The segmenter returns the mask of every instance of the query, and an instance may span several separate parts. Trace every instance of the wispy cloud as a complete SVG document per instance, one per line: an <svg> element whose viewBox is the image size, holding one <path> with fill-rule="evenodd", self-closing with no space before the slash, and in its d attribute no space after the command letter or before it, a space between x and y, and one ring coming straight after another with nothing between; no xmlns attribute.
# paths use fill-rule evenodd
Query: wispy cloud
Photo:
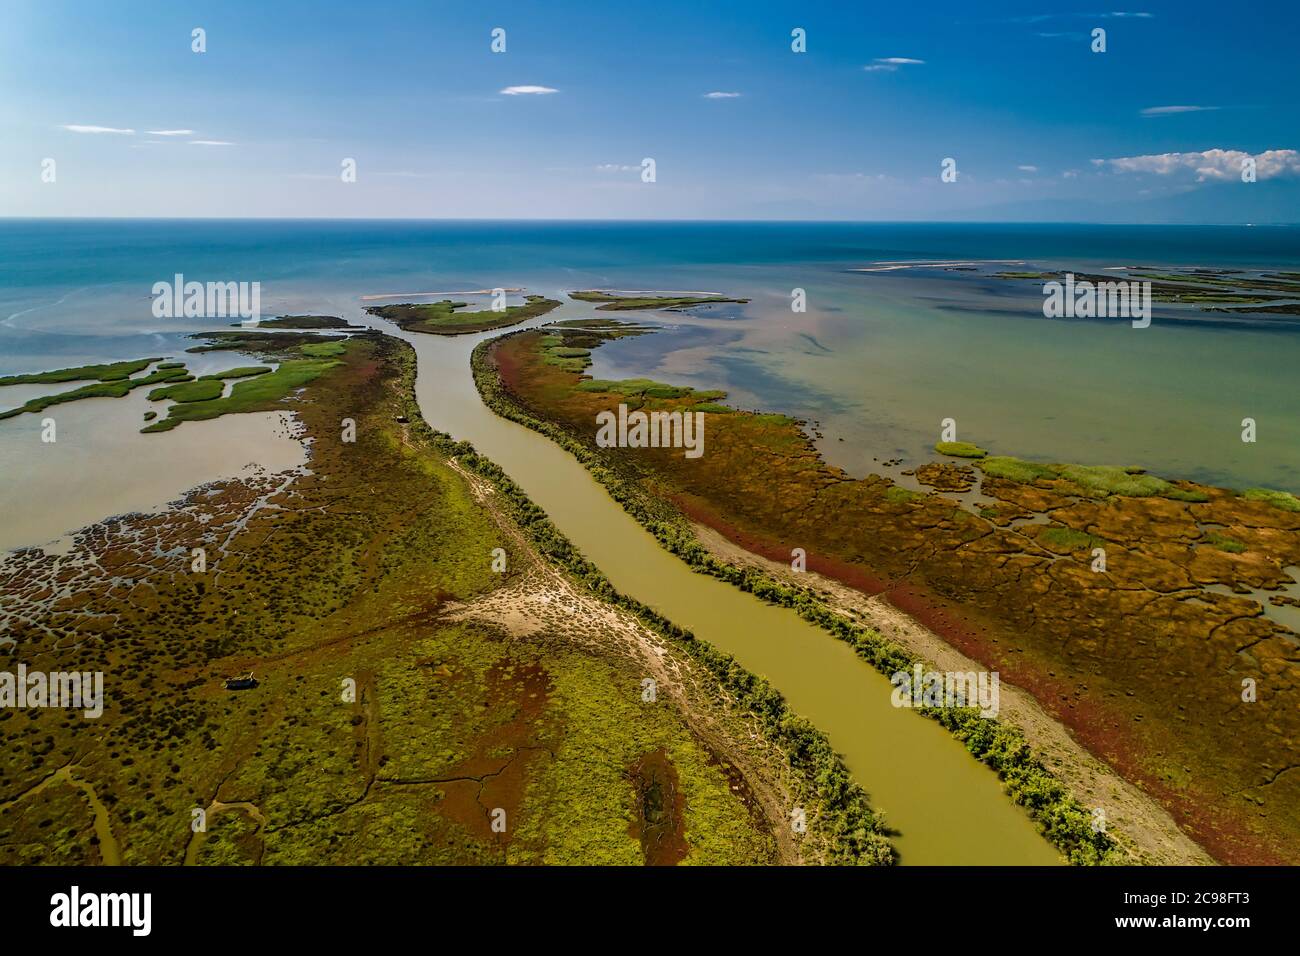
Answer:
<svg viewBox="0 0 1300 956"><path fill-rule="evenodd" d="M903 57L887 57L885 58L876 58L873 63L862 68L867 72L896 72L900 66L915 65L922 65L926 61L918 59Z"/></svg>
<svg viewBox="0 0 1300 956"><path fill-rule="evenodd" d="M1139 112L1144 116L1158 116L1218 110L1218 106L1182 105L1172 105L1144 108Z"/></svg>
<svg viewBox="0 0 1300 956"><path fill-rule="evenodd" d="M1002 22L1033 24L1066 19L1086 19L1090 20L1107 19L1153 19L1155 15L1149 12L1120 12L1084 13L1055 13L1021 16L1006 18Z"/></svg>
<svg viewBox="0 0 1300 956"><path fill-rule="evenodd" d="M739 98L742 94L739 92L732 92L714 91L703 94L704 98L713 99L726 99Z"/></svg>
<svg viewBox="0 0 1300 956"><path fill-rule="evenodd" d="M501 94L513 96L518 95L540 95L553 94L559 92L557 89L544 86L532 85L519 85L506 87L500 91Z"/></svg>
<svg viewBox="0 0 1300 956"><path fill-rule="evenodd" d="M1293 149L1269 150L1254 155L1243 151L1216 148L1202 151L1177 152L1092 160L1094 166L1120 173L1146 173L1164 176L1192 173L1198 182L1219 182L1240 180L1244 160L1252 157L1255 161L1255 176L1260 180L1300 174L1300 153Z"/></svg>
<svg viewBox="0 0 1300 956"><path fill-rule="evenodd" d="M1030 173L1038 173L1038 167L1034 165L1018 165L1017 168L1020 171Z"/></svg>
<svg viewBox="0 0 1300 956"><path fill-rule="evenodd" d="M151 130L147 131L149 135L167 137L192 135L195 130L187 129L175 129L171 130Z"/></svg>
<svg viewBox="0 0 1300 956"><path fill-rule="evenodd" d="M135 135L134 129L108 127L95 125L63 124L62 129L72 132L83 134L102 134Z"/></svg>
<svg viewBox="0 0 1300 956"><path fill-rule="evenodd" d="M638 166L612 163L599 164L595 168L596 171L602 173L615 173L640 171L642 167Z"/></svg>
<svg viewBox="0 0 1300 956"><path fill-rule="evenodd" d="M189 140L188 144L192 145L209 146L232 146L236 144L230 141L201 139L199 140Z"/></svg>

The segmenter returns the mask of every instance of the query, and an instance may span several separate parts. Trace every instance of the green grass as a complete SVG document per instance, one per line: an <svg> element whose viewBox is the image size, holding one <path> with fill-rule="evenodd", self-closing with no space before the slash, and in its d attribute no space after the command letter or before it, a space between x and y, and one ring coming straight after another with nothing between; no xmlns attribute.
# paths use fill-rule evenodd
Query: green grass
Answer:
<svg viewBox="0 0 1300 956"><path fill-rule="evenodd" d="M200 353L212 351L238 351L260 355L291 355L299 346L348 341L346 336L328 336L310 332L241 330L197 333L190 337L203 340L207 344L192 347L186 351L193 353Z"/></svg>
<svg viewBox="0 0 1300 956"><path fill-rule="evenodd" d="M940 441L934 447L937 452L946 456L975 459L984 458L987 454L986 450L971 443L958 441L946 442Z"/></svg>
<svg viewBox="0 0 1300 956"><path fill-rule="evenodd" d="M1262 501L1285 510L1300 512L1300 499L1288 492L1263 488L1249 488L1242 493L1242 497L1252 500Z"/></svg>
<svg viewBox="0 0 1300 956"><path fill-rule="evenodd" d="M172 405L168 410L168 417L154 422L142 429L143 432L158 432L170 430L184 421L208 420L226 414L257 411L272 410L290 393L312 381L324 372L341 363L332 359L287 360L271 373L239 381L233 387L229 396L205 401L195 401Z"/></svg>
<svg viewBox="0 0 1300 956"><path fill-rule="evenodd" d="M729 414L735 411L733 408L713 402L702 402L693 406L693 410L716 414Z"/></svg>
<svg viewBox="0 0 1300 956"><path fill-rule="evenodd" d="M199 376L200 380L217 379L223 380L243 378L269 373L273 370L267 366L242 366L220 372Z"/></svg>
<svg viewBox="0 0 1300 956"><path fill-rule="evenodd" d="M1165 480L1145 473L1140 467L1090 466L1071 464L1041 464L1007 456L990 456L979 461L978 465L987 476L1025 483L1041 480L1049 481L1060 479L1073 483L1086 497L1103 498L1113 495L1129 497L1150 497L1155 496L1184 501L1208 501L1204 493L1180 488Z"/></svg>
<svg viewBox="0 0 1300 956"><path fill-rule="evenodd" d="M575 388L580 391L589 392L614 393L632 397L681 398L693 392L690 388L669 385L645 378L634 378L622 380L607 380L593 379L579 383Z"/></svg>
<svg viewBox="0 0 1300 956"><path fill-rule="evenodd" d="M158 357L74 367L43 372L0 377L0 386L24 384L56 384L84 380L96 380L102 382L120 381L146 368L152 363L162 361ZM168 368L180 363L169 363L159 368Z"/></svg>
<svg viewBox="0 0 1300 956"><path fill-rule="evenodd" d="M988 477L1000 478L1021 483L1031 483L1039 479L1050 480L1056 477L1055 471L1047 466L1009 456L989 456L979 461L978 466Z"/></svg>
<svg viewBox="0 0 1300 956"><path fill-rule="evenodd" d="M1243 553L1246 549L1245 544L1239 540L1214 532L1207 532L1203 539L1203 543L1223 551L1236 554Z"/></svg>
<svg viewBox="0 0 1300 956"><path fill-rule="evenodd" d="M212 400L220 397L224 390L224 384L218 379L202 379L186 382L182 382L152 390L147 397L152 401L169 400L183 403Z"/></svg>
<svg viewBox="0 0 1300 956"><path fill-rule="evenodd" d="M91 398L109 397L116 398L125 396L135 388L191 379L182 366L158 371L136 379L114 379L102 381L69 391L32 399L19 407L0 412L0 420L28 412L38 412L55 405Z"/></svg>
<svg viewBox="0 0 1300 956"><path fill-rule="evenodd" d="M342 355L346 350L346 341L334 340L326 342L304 344L298 347L297 351L312 358L324 358Z"/></svg>
<svg viewBox="0 0 1300 956"><path fill-rule="evenodd" d="M1066 527L1053 527L1046 527L1036 535L1039 541L1056 549L1071 551L1077 551L1095 547L1100 544L1100 540L1089 534Z"/></svg>

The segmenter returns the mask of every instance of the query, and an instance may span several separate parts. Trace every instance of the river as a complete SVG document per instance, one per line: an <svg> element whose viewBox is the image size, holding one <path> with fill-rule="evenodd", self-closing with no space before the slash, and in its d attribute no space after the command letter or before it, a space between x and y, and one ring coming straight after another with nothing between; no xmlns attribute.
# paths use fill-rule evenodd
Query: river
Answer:
<svg viewBox="0 0 1300 956"><path fill-rule="evenodd" d="M857 780L897 834L895 841L903 864L1051 864L1060 862L1059 854L1003 792L995 774L977 761L937 723L891 705L889 680L856 656L849 646L783 608L772 606L719 580L695 573L667 551L611 498L576 459L539 434L497 416L482 403L473 384L469 357L476 343L497 333L452 337L403 333L387 328L412 344L418 355L417 395L424 418L432 425L470 443L505 469L552 521L618 588L734 657L751 672L765 676L795 709L827 734ZM569 304L528 326L591 313L579 303Z"/></svg>

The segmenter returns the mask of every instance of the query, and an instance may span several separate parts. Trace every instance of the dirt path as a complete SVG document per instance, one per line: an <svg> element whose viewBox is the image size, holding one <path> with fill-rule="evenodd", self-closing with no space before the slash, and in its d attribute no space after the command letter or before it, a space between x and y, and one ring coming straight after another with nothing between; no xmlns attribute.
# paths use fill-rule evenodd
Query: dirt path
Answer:
<svg viewBox="0 0 1300 956"><path fill-rule="evenodd" d="M1077 742L1063 725L1047 714L1029 692L1001 681L999 719L1020 729L1040 759L1084 805L1103 809L1108 830L1136 864L1213 865L1213 858L1178 828L1169 813ZM696 523L692 526L700 542L718 559L737 566L753 568L794 587L813 587L832 610L874 629L941 671L980 671L983 666L948 645L941 638L882 597L872 597L814 572L794 572L791 567L751 553L707 526Z"/></svg>
<svg viewBox="0 0 1300 956"><path fill-rule="evenodd" d="M733 735L710 711L717 707L715 684L682 652L672 646L629 613L591 595L542 558L512 520L503 513L497 493L488 482L466 471L452 458L450 466L465 479L477 501L485 507L513 546L516 581L470 602L446 606L445 618L452 621L479 620L505 627L512 636L526 637L547 630L562 632L597 654L615 654L638 664L656 682L657 694L669 696L682 712L692 731L713 754L726 760L741 773L774 838L780 865L809 863L789 824L789 809L794 803L776 760L764 760L751 748L735 742ZM757 730L751 730L750 745L762 744Z"/></svg>

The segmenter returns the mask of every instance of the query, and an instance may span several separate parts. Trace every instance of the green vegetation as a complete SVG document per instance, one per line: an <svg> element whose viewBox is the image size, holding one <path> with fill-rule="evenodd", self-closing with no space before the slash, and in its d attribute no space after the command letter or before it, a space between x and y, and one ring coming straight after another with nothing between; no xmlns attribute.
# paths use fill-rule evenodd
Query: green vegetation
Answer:
<svg viewBox="0 0 1300 956"><path fill-rule="evenodd" d="M254 330L198 332L190 337L203 340L208 344L191 347L187 352L198 353L213 351L236 351L265 356L292 356L303 345L346 342L348 338L344 336L330 336L307 332L282 331L276 332L261 332Z"/></svg>
<svg viewBox="0 0 1300 956"><path fill-rule="evenodd" d="M1239 554L1246 550L1245 544L1237 539L1212 531L1205 534L1203 542L1210 546L1226 552Z"/></svg>
<svg viewBox="0 0 1300 956"><path fill-rule="evenodd" d="M1300 512L1300 499L1288 492L1263 488L1253 488L1244 490L1242 497L1252 500L1262 501L1288 511L1295 511Z"/></svg>
<svg viewBox="0 0 1300 956"><path fill-rule="evenodd" d="M929 462L927 476L961 484L947 469L984 474L983 492L999 500L992 521L964 512L941 493L907 499L886 476L855 478L825 462L802 424L742 412L709 418L711 452L694 463L661 451L637 452L594 447L591 416L620 402L618 392L583 392L579 376L539 361L541 332L507 335L480 350L476 378L487 403L502 415L538 427L585 463L620 503L680 555L700 543L693 529L702 524L771 562L784 562L793 541L824 557L824 574L861 591L880 581L907 582L913 600L953 607L953 617L937 622L968 654L1032 691L1094 753L1106 753L1120 772L1163 800L1181 826L1223 862L1293 861L1300 818L1292 784L1251 790L1246 806L1234 796L1256 776L1258 765L1285 766L1299 713L1284 696L1262 702L1262 710L1240 711L1230 688L1244 648L1258 666L1274 668L1293 650L1272 618L1228 606L1210 591L1274 590L1300 546L1300 513L1263 514L1264 504L1196 483L1153 478L1137 467L1088 468L1001 458L973 460L968 468ZM1201 521L1224 527L1247 544L1246 561L1189 546ZM1104 575L1090 574L1084 534L1104 541L1113 558ZM1058 765L1081 800L1091 791L1086 763ZM1138 858L1161 859L1165 849L1131 847L1122 831L1113 836ZM1226 754L1219 745L1226 726L1251 745ZM1154 665L1171 676L1157 694L1141 676ZM1043 514L1065 529L1038 540ZM1227 623L1234 637L1226 641L1204 639ZM799 591L802 581L777 572L772 575ZM686 399L665 399L669 407L682 407ZM1265 722L1282 729L1263 734ZM1205 663L1188 671L1191 657Z"/></svg>
<svg viewBox="0 0 1300 956"><path fill-rule="evenodd" d="M272 372L236 382L228 396L203 400L193 399L169 407L167 416L143 428L142 432L158 432L170 430L184 421L208 420L226 414L272 410L282 407L284 399L293 391L309 383L340 362L332 359L302 359L285 361ZM220 383L212 382L217 388L220 395Z"/></svg>
<svg viewBox="0 0 1300 956"><path fill-rule="evenodd" d="M115 398L123 397L136 388L180 381L188 381L190 377L183 367L157 370L148 375L132 379L121 377L107 378L95 384L88 385L69 391L31 399L22 406L0 412L0 420L28 412L38 412L55 405L90 398L110 397ZM141 360L146 365L155 360ZM138 363L118 363L122 365L133 365Z"/></svg>
<svg viewBox="0 0 1300 956"><path fill-rule="evenodd" d="M700 305L727 303L742 304L748 303L749 299L724 297L711 295L699 296L647 295L645 296L625 295L590 290L569 292L570 298L581 301L605 303L597 307L597 311L618 311L668 309L680 309Z"/></svg>
<svg viewBox="0 0 1300 956"><path fill-rule="evenodd" d="M971 443L958 441L948 442L941 441L935 444L935 450L939 453L947 456L973 459L984 458L987 454L986 450Z"/></svg>
<svg viewBox="0 0 1300 956"><path fill-rule="evenodd" d="M524 305L508 306L502 311L486 310L470 312L458 312L469 303L446 300L422 304L409 303L368 307L367 312L393 322L404 330L446 335L466 334L507 327L547 313L560 305L559 301L536 295L526 295Z"/></svg>
<svg viewBox="0 0 1300 956"><path fill-rule="evenodd" d="M335 357L344 354L346 347L346 343L342 341L328 341L330 342L309 343L299 346L297 351L310 357L317 358Z"/></svg>
<svg viewBox="0 0 1300 956"><path fill-rule="evenodd" d="M363 337L307 387L295 408L313 441L312 468L283 489L281 475L214 483L164 514L127 516L83 541L97 556L71 595L48 597L50 567L39 550L22 553L14 600L31 600L32 620L19 621L14 637L53 666L83 665L117 674L119 694L99 722L74 719L54 708L0 715L1 863L252 864L638 864L650 855L628 826L647 810L631 770L653 753L678 798L675 834L687 863L733 865L772 862L776 854L769 818L740 786L728 753L701 739L675 697L641 700L643 667L595 628L575 642L572 617L535 610L541 628L521 636L490 615L494 590L521 582L540 561L509 524L488 510L502 507L529 520L527 538L568 556L586 588L609 587L494 465L423 423L414 395L415 356L407 344L385 337ZM703 667L694 669L710 733L758 756L781 788L804 779L839 800L839 817L810 797L805 847L847 862L888 861L891 850L833 754L753 678L737 671L732 678L790 749L791 767L754 734L760 714L717 692ZM262 685L239 695L221 691L222 676L254 669ZM462 471L499 483L488 507L475 496ZM337 424L344 414L357 417L356 443L342 442ZM489 562L496 546L509 551L509 574L493 574ZM207 572L191 570L190 548L208 547ZM108 841L98 839L91 810L104 806ZM446 612L477 607L484 617L457 624ZM194 808L208 808L207 832L190 831ZM508 830L494 832L487 808L506 810ZM177 621L199 622L191 636L177 639ZM672 646L676 659L708 649ZM345 677L356 686L353 699L339 692ZM260 386L271 373L236 386Z"/></svg>
<svg viewBox="0 0 1300 956"><path fill-rule="evenodd" d="M979 461L978 466L988 477L1000 478L1021 483L1032 483L1038 480L1050 480L1056 477L1056 473L1050 467L1008 456L989 456Z"/></svg>
<svg viewBox="0 0 1300 956"><path fill-rule="evenodd" d="M0 377L0 386L24 384L56 384L81 380L96 380L102 382L120 381L162 360L156 357L143 359L74 367L44 372ZM178 363L168 363L158 368L165 369L174 367Z"/></svg>
<svg viewBox="0 0 1300 956"><path fill-rule="evenodd" d="M181 403L207 401L221 397L225 385L217 379L200 379L171 385L152 390L147 397L152 401L169 400Z"/></svg>
<svg viewBox="0 0 1300 956"><path fill-rule="evenodd" d="M1068 483L1082 495L1095 498L1103 498L1111 496L1142 497L1156 496L1185 501L1202 501L1209 500L1203 492L1181 488L1166 480L1146 474L1137 467L1091 466L1072 464L1041 464L1007 456L990 456L977 461L978 466L988 476L1028 484L1041 481L1050 482L1060 480Z"/></svg>
<svg viewBox="0 0 1300 956"><path fill-rule="evenodd" d="M536 417L516 402L505 388L488 354L493 347L523 333L513 333L479 345L472 354L473 375L483 401L498 414L541 433L574 455L627 511L668 549L696 570L717 577L774 604L794 609L800 616L849 644L858 655L886 675L909 669L918 660L878 632L862 626L829 609L813 589L790 587L753 568L742 568L718 559L700 543L689 526L654 505L641 487L594 450L557 424ZM995 770L1009 793L1038 824L1044 834L1074 864L1121 863L1122 853L1108 835L1092 831L1090 811L1075 799L1027 745L1022 732L999 721L980 717L977 710L953 708L921 708L920 713L943 724L974 756ZM854 815L870 813L864 799L837 810L837 820L846 811ZM925 497L895 486L901 500ZM710 647L709 658L725 658ZM845 773L846 787L858 790ZM716 672L728 673L720 663ZM779 695L765 687L778 701Z"/></svg>
<svg viewBox="0 0 1300 956"><path fill-rule="evenodd" d="M243 378L269 373L273 370L267 366L242 366L219 372L200 376L200 380L214 379L225 380Z"/></svg>
<svg viewBox="0 0 1300 956"><path fill-rule="evenodd" d="M265 328L317 329L346 329L357 328L341 318L332 316L308 315L287 315L276 318L265 320L261 320L258 327Z"/></svg>
<svg viewBox="0 0 1300 956"><path fill-rule="evenodd" d="M1042 526L1042 530L1038 531L1036 537L1039 542L1054 551L1071 552L1093 548L1102 545L1102 541L1094 536L1064 526Z"/></svg>

